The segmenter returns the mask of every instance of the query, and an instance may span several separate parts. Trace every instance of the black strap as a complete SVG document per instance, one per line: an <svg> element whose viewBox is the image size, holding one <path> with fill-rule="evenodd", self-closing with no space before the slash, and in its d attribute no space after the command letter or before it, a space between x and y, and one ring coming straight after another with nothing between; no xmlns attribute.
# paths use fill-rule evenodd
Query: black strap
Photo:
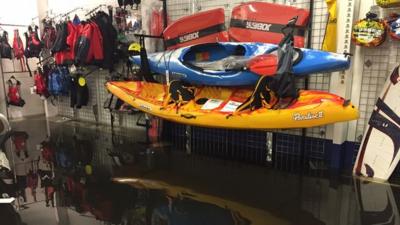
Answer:
<svg viewBox="0 0 400 225"><path fill-rule="evenodd" d="M396 67L393 71L390 77L390 79L393 85L397 84L398 83L399 73L398 74L399 67Z"/></svg>
<svg viewBox="0 0 400 225"><path fill-rule="evenodd" d="M400 126L400 117L380 98L378 98L376 105L378 110L380 110L386 114L389 117L398 125Z"/></svg>
<svg viewBox="0 0 400 225"><path fill-rule="evenodd" d="M226 30L225 24L218 24L205 28L187 34L181 35L175 38L167 40L165 40L165 44L167 48L168 47L174 46L178 44L183 43L201 38L212 34L221 32Z"/></svg>
<svg viewBox="0 0 400 225"><path fill-rule="evenodd" d="M169 93L171 97L172 100L177 103L181 101L186 102L190 101L190 100L194 99L194 91L189 89L189 88L184 86L181 81L175 80L173 81L171 81L169 87Z"/></svg>
<svg viewBox="0 0 400 225"><path fill-rule="evenodd" d="M245 20L237 19L231 19L230 26L231 27L241 28L246 29L255 30L265 32L269 32L282 34L282 29L286 27L286 24L281 24L267 23L256 21ZM296 27L294 31L293 35L298 36L304 37L305 35L305 29L300 27Z"/></svg>
<svg viewBox="0 0 400 225"><path fill-rule="evenodd" d="M257 83L255 88L251 96L248 97L245 102L244 102L235 110L238 112L246 109L255 110L259 109L259 108L263 107L263 101L264 101L268 104L274 103L270 101L274 99L273 98L271 91L268 86L268 84L271 80L271 78L266 76L261 76Z"/></svg>

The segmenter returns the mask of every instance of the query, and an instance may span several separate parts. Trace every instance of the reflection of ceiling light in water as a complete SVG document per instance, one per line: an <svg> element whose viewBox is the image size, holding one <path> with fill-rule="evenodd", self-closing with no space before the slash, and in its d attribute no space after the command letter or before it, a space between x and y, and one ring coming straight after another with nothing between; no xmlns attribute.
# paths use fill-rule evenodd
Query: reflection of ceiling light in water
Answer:
<svg viewBox="0 0 400 225"><path fill-rule="evenodd" d="M138 182L139 180L140 179L132 178L115 178L113 179L119 182Z"/></svg>

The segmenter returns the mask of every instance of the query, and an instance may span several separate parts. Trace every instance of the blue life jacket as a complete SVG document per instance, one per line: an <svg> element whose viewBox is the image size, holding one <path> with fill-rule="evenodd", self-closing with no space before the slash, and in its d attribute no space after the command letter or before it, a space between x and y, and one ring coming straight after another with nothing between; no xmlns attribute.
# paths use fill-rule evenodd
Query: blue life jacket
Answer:
<svg viewBox="0 0 400 225"><path fill-rule="evenodd" d="M66 96L69 94L70 86L71 80L70 82L70 77L69 72L67 67L61 66L63 67L58 67L51 71L49 75L48 88L51 95L56 96Z"/></svg>

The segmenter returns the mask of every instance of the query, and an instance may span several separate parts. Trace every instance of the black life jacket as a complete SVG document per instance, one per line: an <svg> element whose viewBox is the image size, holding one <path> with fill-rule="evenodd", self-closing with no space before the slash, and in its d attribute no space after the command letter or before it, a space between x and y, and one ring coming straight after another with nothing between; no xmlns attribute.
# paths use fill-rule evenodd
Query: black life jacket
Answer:
<svg viewBox="0 0 400 225"><path fill-rule="evenodd" d="M56 30L53 26L51 22L44 22L43 21L44 27L43 33L41 38L43 43L43 47L47 49L52 49L52 48L54 45L56 38Z"/></svg>
<svg viewBox="0 0 400 225"><path fill-rule="evenodd" d="M5 30L0 38L0 56L1 58L5 58L12 59L12 49L9 43L8 42L8 34Z"/></svg>
<svg viewBox="0 0 400 225"><path fill-rule="evenodd" d="M26 32L24 33L26 40L26 48L24 52L25 57L27 58L31 58L35 57L39 58L40 53L43 47L43 43L40 40L38 36L38 28L36 25L34 31L30 25L28 28L28 33Z"/></svg>

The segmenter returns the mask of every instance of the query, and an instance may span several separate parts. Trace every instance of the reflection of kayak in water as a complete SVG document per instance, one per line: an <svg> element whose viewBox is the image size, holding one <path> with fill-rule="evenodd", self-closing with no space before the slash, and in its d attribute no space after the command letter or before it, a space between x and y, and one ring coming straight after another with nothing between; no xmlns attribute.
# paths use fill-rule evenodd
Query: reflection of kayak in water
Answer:
<svg viewBox="0 0 400 225"><path fill-rule="evenodd" d="M181 199L174 198L169 200L168 204L161 205L154 209L152 216L152 224L163 224L162 221L168 222L169 225L205 225L203 224L212 225L241 225L250 224L250 221L240 216L240 214L232 212L232 211L226 208L222 208L214 204L203 202L201 202L185 197Z"/></svg>

